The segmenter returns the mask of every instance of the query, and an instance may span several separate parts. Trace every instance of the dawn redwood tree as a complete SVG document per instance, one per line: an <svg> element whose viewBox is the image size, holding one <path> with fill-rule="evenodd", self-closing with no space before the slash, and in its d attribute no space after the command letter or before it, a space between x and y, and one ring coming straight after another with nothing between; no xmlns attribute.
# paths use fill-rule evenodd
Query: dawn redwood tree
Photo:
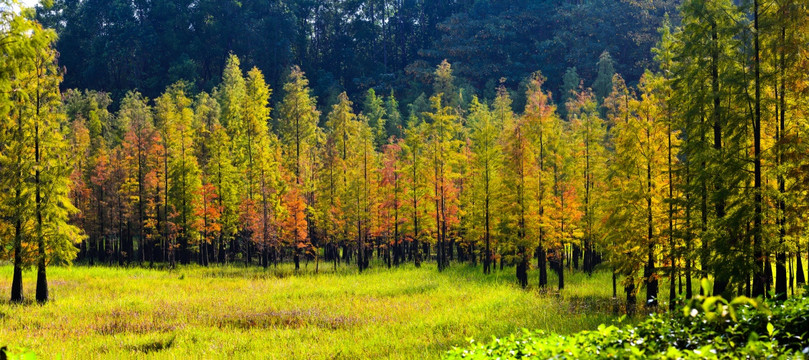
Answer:
<svg viewBox="0 0 809 360"><path fill-rule="evenodd" d="M22 271L31 265L31 255L27 250L31 231L34 206L29 178L34 166L34 160L31 156L31 134L32 127L30 106L26 106L30 98L30 89L23 89L22 85L28 83L27 79L34 77L34 63L28 54L32 51L36 51L37 44L29 41L22 34L36 29L36 25L23 15L10 12L3 12L0 17L0 55L4 60L0 65L0 88L0 110L4 119L0 124L0 184L0 200L2 215L0 228L3 232L3 244L5 248L10 248L13 266L10 302L19 303L23 301L23 292ZM35 32L40 46L51 43L45 34ZM11 6L10 1L0 1L0 6ZM10 76L17 72L22 76ZM19 89L12 93L11 89Z"/></svg>
<svg viewBox="0 0 809 360"><path fill-rule="evenodd" d="M754 216L752 229L753 235L753 258L754 267L753 276L758 278L763 270L759 270L765 266L762 234L763 220L762 161L762 145L761 141L762 131L762 112L761 59L761 37L762 28L760 24L761 13L760 0L753 0L752 14L753 20L753 27L754 51L753 55L754 109L752 116L753 147L754 179L753 189L754 195ZM776 297L784 301L787 295L786 280L785 252L778 251L776 255Z"/></svg>
<svg viewBox="0 0 809 360"><path fill-rule="evenodd" d="M234 240L239 228L239 206L238 175L237 170L233 164L230 147L231 140L227 133L226 129L216 122L212 126L208 145L209 157L204 174L206 183L213 184L215 193L211 198L216 198L216 206L220 214L219 222L221 222L216 239L216 258L219 263L224 263L228 261L226 247L231 251L233 250L231 245Z"/></svg>
<svg viewBox="0 0 809 360"><path fill-rule="evenodd" d="M228 253L235 260L236 255L242 252L245 263L250 263L252 241L243 241L250 238L250 229L254 229L255 211L253 199L254 179L247 174L251 171L250 142L247 132L247 124L245 118L245 107L248 102L247 83L242 70L240 60L236 55L230 54L227 60L222 75L222 81L215 91L214 96L218 100L220 111L219 121L227 136L218 135L216 140L217 150L216 173L220 184L219 188L223 209L223 219L232 221L232 226L224 225L219 246L224 249L224 244L230 244ZM224 254L220 254L224 261L228 259Z"/></svg>
<svg viewBox="0 0 809 360"><path fill-rule="evenodd" d="M478 246L481 242L481 231L475 229L481 222L475 220L475 213L478 209L479 193L475 187L474 175L474 155L472 145L470 126L463 126L469 123L468 113L458 135L462 145L459 152L459 160L458 175L455 181L458 191L459 202L458 221L453 239L457 252L457 260L460 262L469 261L476 267L478 260L477 255L479 253ZM471 100L468 109L473 109Z"/></svg>
<svg viewBox="0 0 809 360"><path fill-rule="evenodd" d="M579 179L573 147L574 135L568 124L557 117L552 119L550 126L549 161L552 174L552 199L550 208L546 210L548 218L553 225L549 228L548 239L549 259L551 268L557 272L559 290L564 289L564 262L566 255L566 248L573 243L576 234L581 232L580 223L582 216L580 195L578 189Z"/></svg>
<svg viewBox="0 0 809 360"><path fill-rule="evenodd" d="M525 288L528 282L527 272L530 258L528 251L532 246L527 233L528 223L533 202L531 192L534 187L535 163L536 158L534 154L532 132L534 117L516 116L511 112L512 102L506 88L502 85L494 102L492 113L499 123L503 123L503 129L500 140L503 151L503 166L501 172L504 189L502 207L502 212L505 218L501 226L503 230L503 236L508 238L509 247L506 251L514 254L517 265L517 271L516 276L520 285Z"/></svg>
<svg viewBox="0 0 809 360"><path fill-rule="evenodd" d="M405 131L403 149L403 169L407 201L404 207L406 219L406 232L409 236L411 244L410 248L411 252L410 256L416 267L420 266L423 259L422 255L429 257L429 252L421 249L430 249L427 240L427 208L428 202L424 200L428 197L429 189L425 180L428 176L427 159L425 159L428 150L423 141L427 131L427 124L423 122L416 116L410 116L408 127Z"/></svg>
<svg viewBox="0 0 809 360"><path fill-rule="evenodd" d="M336 269L339 259L338 237L344 226L341 221L344 217L341 211L342 205L337 195L338 184L341 179L337 163L339 158L334 136L327 134L326 138L320 149L320 159L316 173L317 175L315 190L319 197L326 197L325 201L318 201L314 210L316 223L320 236L324 242L324 261L331 261Z"/></svg>
<svg viewBox="0 0 809 360"><path fill-rule="evenodd" d="M684 262L684 271L686 279L686 297L690 299L692 283L692 269L690 229L690 218L684 226L680 224L676 227L674 222L686 216L682 212L682 194L680 190L681 175L676 173L681 172L684 167L681 161L680 146L680 134L671 102L672 92L672 68L674 61L674 41L671 31L671 22L667 16L659 30L661 38L657 45L653 50L659 69L650 82L660 109L660 119L665 127L666 137L666 169L668 194L666 200L668 204L667 218L668 222L668 237L669 287L669 310L674 311L676 307L675 277L679 279L679 293L682 294L682 277L679 262Z"/></svg>
<svg viewBox="0 0 809 360"><path fill-rule="evenodd" d="M740 11L730 0L708 2L686 0L681 7L682 24L674 35L676 43L672 71L674 77L672 99L683 130L683 155L691 170L683 191L687 197L693 197L699 220L695 234L701 242L700 254L701 276L705 279L710 273L716 279L714 291L721 294L730 287L731 280L737 284L745 283L749 275L753 281L752 294L758 296L764 293L763 269L753 265L754 255L747 238L752 219L746 189L754 188L749 175L748 137L751 125L742 114L748 109L746 101L740 104L746 89L740 86L746 76L738 62Z"/></svg>
<svg viewBox="0 0 809 360"><path fill-rule="evenodd" d="M320 114L316 107L316 99L312 96L309 87L309 82L299 67L295 66L291 70L284 87L284 98L278 106L279 117L278 122L278 129L283 151L284 167L292 173L293 186L298 187L297 192L306 198L308 207L312 205L311 189L313 185L307 181L309 172L313 170L311 158L307 156L315 146ZM303 247L299 248L295 247L294 255L297 269ZM298 216L303 213L307 215L303 221L307 221L310 215L305 211L301 213L294 211L292 216Z"/></svg>
<svg viewBox="0 0 809 360"><path fill-rule="evenodd" d="M804 121L799 110L800 98L805 96L805 84L806 56L801 53L807 41L806 30L809 26L809 9L799 1L773 1L759 0L747 4L749 11L753 12L754 71L756 110L753 120L761 121L761 163L763 180L762 187L762 212L761 245L763 253L775 252L775 292L779 299L785 300L790 286L794 292L794 281L799 285L805 283L800 235L803 230L799 194L804 187L803 176L797 175L795 156L805 150L799 145ZM774 229L768 232L768 225L773 223L770 213L775 214ZM792 252L797 254L793 271ZM768 178L776 178L774 189ZM775 151L767 151L772 146Z"/></svg>
<svg viewBox="0 0 809 360"><path fill-rule="evenodd" d="M389 267L393 264L397 266L403 261L403 250L400 230L401 218L401 210L403 198L403 187L401 177L401 166L402 148L401 141L389 143L383 147L381 162L381 178L378 183L380 199L378 206L377 236L385 238L387 263Z"/></svg>
<svg viewBox="0 0 809 360"><path fill-rule="evenodd" d="M72 184L70 197L72 202L78 211L73 214L71 218L71 224L77 226L85 231L89 228L88 215L90 212L90 205L92 190L88 185L85 175L88 162L90 142L89 131L82 120L78 119L73 119L69 124L67 128L68 136L70 159L69 163L72 169L71 176L70 174ZM88 241L82 241L79 245L79 250L78 257L82 257L87 258L88 250Z"/></svg>
<svg viewBox="0 0 809 360"><path fill-rule="evenodd" d="M176 227L177 244L175 249L173 244L171 251L173 261L178 253L181 263L186 264L191 260L190 246L194 245L199 239L199 231L197 217L202 183L200 171L195 154L194 143L193 111L191 107L191 100L185 95L184 84L178 83L166 89L168 90L156 100L157 121L163 129L168 156L163 162L167 170L165 175L167 182L166 193L169 199L166 203L170 206L163 210L171 210L168 216Z"/></svg>
<svg viewBox="0 0 809 360"><path fill-rule="evenodd" d="M431 180L433 187L433 192L436 245L438 269L443 271L449 264L449 257L447 252L452 250L449 245L449 231L457 220L458 202L458 194L452 180L456 175L456 170L460 147L462 143L457 136L459 129L459 118L453 109L443 104L441 94L431 97L433 111L425 114L428 120L427 145L432 168Z"/></svg>
<svg viewBox="0 0 809 360"><path fill-rule="evenodd" d="M261 202L260 226L255 226L251 236L253 241L262 252L262 263L264 267L268 266L270 249L275 248L274 244L277 238L277 221L279 190L281 180L280 159L280 150L277 139L269 130L270 110L269 101L271 90L265 82L263 74L257 68L253 68L248 74L246 83L247 91L246 101L244 105L244 132L246 152L248 161L245 175L248 185L248 199L252 202Z"/></svg>
<svg viewBox="0 0 809 360"><path fill-rule="evenodd" d="M583 217L581 227L583 232L582 241L584 263L582 269L591 275L597 262L596 255L596 241L600 238L602 231L599 220L603 214L603 202L601 198L603 193L603 183L605 178L607 151L605 146L606 136L606 127L599 113L595 95L590 90L582 90L573 97L567 104L567 111L573 137L577 150L575 156L577 160L577 170L581 177L579 188ZM574 249L574 268L579 255Z"/></svg>
<svg viewBox="0 0 809 360"><path fill-rule="evenodd" d="M70 115L70 105L84 105L80 112L74 113L75 119L85 122L89 132L90 143L87 162L86 172L84 176L91 190L90 210L87 215L89 227L84 230L89 234L88 254L89 262L92 266L96 260L104 262L110 249L107 245L108 226L113 223L108 217L108 203L112 197L111 191L117 190L110 188L108 181L111 171L109 167L110 159L110 150L108 146L108 142L104 136L105 128L103 119L107 118L106 108L96 100L104 95L87 92L83 93L75 92L69 92L65 94L66 99L76 100L74 104L63 104Z"/></svg>
<svg viewBox="0 0 809 360"><path fill-rule="evenodd" d="M35 234L37 241L37 273L36 300L40 303L48 302L49 296L46 272L46 263L57 261L70 261L74 258L77 250L73 244L81 240L81 229L69 224L69 215L77 210L69 201L70 183L70 170L67 159L68 144L61 130L62 115L59 111L60 96L59 87L61 80L56 63L56 51L50 46L55 38L53 32L42 29L37 23L32 38L43 37L34 41L35 51L33 59L35 80L31 83L35 86L32 98L34 111L33 115L35 208L33 213L36 219Z"/></svg>
<svg viewBox="0 0 809 360"><path fill-rule="evenodd" d="M373 130L370 125L366 116L360 114L357 121L357 135L354 139L352 156L349 162L350 169L349 176L351 180L350 191L351 195L354 200L355 222L357 234L358 255L357 262L360 272L368 268L373 248L370 239L371 232L375 218L372 210L377 202L379 180L375 174L379 174L378 157L375 151Z"/></svg>
<svg viewBox="0 0 809 360"><path fill-rule="evenodd" d="M244 128L244 105L246 97L246 82L240 66L240 60L236 55L230 54L226 62L222 75L222 81L215 91L214 95L219 102L221 114L219 120L221 124L227 131L228 136L232 139L241 138ZM243 154L235 153L239 160L234 163L241 165ZM235 147L235 142L230 146Z"/></svg>
<svg viewBox="0 0 809 360"><path fill-rule="evenodd" d="M618 76L614 78L614 90L606 102L610 119L613 125L611 133L615 150L611 170L612 185L610 208L621 210L612 212L609 223L622 231L616 231L619 235L613 236L613 262L617 264L620 271L628 275L626 282L628 295L634 289L635 273L643 265L643 283L646 287L646 306L656 306L658 301L657 251L663 243L664 230L668 181L666 165L668 160L668 135L666 123L661 119L661 104L655 92L654 75L646 73L638 86L639 98L625 86L623 79Z"/></svg>
<svg viewBox="0 0 809 360"><path fill-rule="evenodd" d="M271 260L277 265L280 255L280 239L279 235L280 215L282 211L282 192L283 188L282 173L280 166L280 148L275 137L262 137L262 141L257 143L256 160L256 165L258 176L258 194L257 199L261 204L260 227L256 228L261 236L255 237L258 247L262 252L261 266L268 267ZM303 240L308 249L313 249L308 237Z"/></svg>
<svg viewBox="0 0 809 360"><path fill-rule="evenodd" d="M194 142L196 153L200 167L204 169L207 165L210 155L210 150L208 144L211 134L211 130L215 124L221 124L220 120L221 116L221 107L217 99L209 93L203 91L194 96L193 105L194 118L193 123L195 137Z"/></svg>
<svg viewBox="0 0 809 360"><path fill-rule="evenodd" d="M352 147L358 128L357 118L352 109L353 104L344 91L338 97L338 103L332 106L332 111L328 114L326 123L327 133L327 139L325 148L328 153L324 160L324 164L328 167L324 173L328 176L329 213L334 215L335 224L334 229L342 246L343 256L347 262L351 253L349 249L351 240L355 238L351 233L355 228L350 220L356 215L350 190L349 177L350 166L349 161L354 150Z"/></svg>
<svg viewBox="0 0 809 360"><path fill-rule="evenodd" d="M607 196L611 210L607 218L606 225L612 229L607 236L610 252L609 259L613 266L613 271L625 276L623 283L626 294L627 313L633 313L635 308L638 279L638 273L646 261L646 252L643 245L648 242L648 226L645 178L641 167L643 160L637 152L639 145L635 137L639 124L637 117L631 114L628 101L636 101L622 81L617 81L614 85L615 90L607 101L610 105L609 116L613 123L611 133L615 148L609 176L610 190ZM617 277L613 276L613 297L616 297L615 282ZM616 102L620 97L625 99L624 105L618 106L621 102Z"/></svg>
<svg viewBox="0 0 809 360"><path fill-rule="evenodd" d="M384 251L383 257L388 267L399 266L407 261L407 256L410 243L406 239L404 230L407 222L405 207L408 201L406 194L406 184L404 175L404 140L391 135L387 145L384 145L377 159L378 174L377 179L376 221L374 235L377 236L378 251Z"/></svg>
<svg viewBox="0 0 809 360"><path fill-rule="evenodd" d="M631 314L635 311L636 295L638 288L638 273L646 260L643 243L650 243L648 215L646 178L641 167L644 163L641 154L637 152L640 145L635 136L641 130L636 112L637 104L636 96L619 75L613 78L613 91L606 100L607 116L611 123L611 136L614 148L609 176L610 185L607 197L612 210L607 217L607 224L612 230L608 235L610 246L610 261L613 267L613 297L616 298L616 272L625 276L623 283L626 295L627 313Z"/></svg>
<svg viewBox="0 0 809 360"><path fill-rule="evenodd" d="M5 60L2 74L0 83L6 90L0 98L0 109L9 121L4 123L0 140L0 161L3 166L3 186L2 207L2 218L9 223L4 229L11 228L14 270L12 279L11 302L23 301L21 269L34 261L37 267L36 299L40 304L49 300L46 267L50 262L71 262L78 249L73 245L82 238L80 229L69 223L71 213L76 211L69 198L71 182L68 152L68 143L62 131L59 86L61 79L56 63L56 53L52 46L56 34L31 20L31 14L27 9L20 13L3 14L0 52ZM37 250L35 254L23 254L24 241L31 247Z"/></svg>
<svg viewBox="0 0 809 360"><path fill-rule="evenodd" d="M795 280L798 286L806 283L806 277L803 269L805 249L801 244L802 237L798 236L805 228L801 213L805 213L806 203L803 190L808 183L805 174L806 167L803 155L806 151L805 145L799 140L806 131L806 123L800 115L798 98L805 95L807 80L803 75L809 66L801 54L809 37L809 10L798 1L776 1L777 6L773 7L773 2L767 2L763 5L772 9L765 14L771 27L769 39L763 47L773 49L770 61L773 82L771 91L765 90L765 94L773 93L775 98L776 140L776 165L778 180L778 242L780 248L791 236L794 240L794 250L796 254L795 270Z"/></svg>
<svg viewBox="0 0 809 360"><path fill-rule="evenodd" d="M128 171L125 165L126 157L122 150L120 145L110 149L109 166L109 170L107 180L103 185L105 188L105 193L109 195L105 210L107 222L105 228L107 239L108 264L122 266L129 254L124 246L131 241L131 225L128 221L131 217L131 208L128 203L124 198Z"/></svg>
<svg viewBox="0 0 809 360"><path fill-rule="evenodd" d="M156 185L156 169L159 165L157 147L160 143L158 130L154 127L153 113L146 98L136 92L130 92L124 97L117 115L128 126L121 144L121 149L128 165L128 172L124 187L121 191L128 195L130 205L132 209L130 222L134 225L138 235L139 260L144 262L147 258L153 261L152 254L145 250L150 249L155 245L147 244L147 233L150 233L149 225L154 225L148 220L156 216L149 206L150 194L154 192Z"/></svg>
<svg viewBox="0 0 809 360"><path fill-rule="evenodd" d="M546 210L551 206L551 198L550 194L553 183L552 171L550 166L551 146L559 135L554 133L553 125L559 121L556 111L556 106L552 103L551 94L541 89L546 79L537 71L529 78L526 93L526 103L523 115L531 127L531 132L533 151L535 158L535 209L533 215L535 217L533 230L537 240L536 253L540 287L547 285L547 233L552 230L553 224Z"/></svg>
<svg viewBox="0 0 809 360"><path fill-rule="evenodd" d="M320 114L316 107L316 100L310 93L309 82L298 66L292 68L284 87L284 97L278 107L279 115L279 131L283 147L286 166L293 174L295 182L300 186L304 186L305 173L309 164L305 155L314 143L314 138L318 123Z"/></svg>
<svg viewBox="0 0 809 360"><path fill-rule="evenodd" d="M493 115L486 104L482 103L475 97L471 102L468 122L471 129L470 137L472 142L473 163L472 168L473 173L478 174L471 179L475 193L481 197L474 208L470 211L476 216L472 230L482 230L483 246L483 274L490 274L493 256L492 251L492 236L497 224L492 210L498 208L501 193L499 176L502 165L502 151L499 136L503 129L503 123L498 120L502 118Z"/></svg>
<svg viewBox="0 0 809 360"><path fill-rule="evenodd" d="M203 187L211 184L211 187L203 188L201 194L202 206L196 210L201 214L208 215L201 219L201 228L205 228L200 237L202 241L198 249L198 262L206 267L211 261L216 259L216 247L218 235L221 231L221 209L218 205L218 192L207 172L208 166L211 156L211 150L210 146L213 126L220 124L221 108L217 100L206 92L200 92L194 99L193 105L194 119L192 124L194 131L194 146L198 164L200 168Z"/></svg>

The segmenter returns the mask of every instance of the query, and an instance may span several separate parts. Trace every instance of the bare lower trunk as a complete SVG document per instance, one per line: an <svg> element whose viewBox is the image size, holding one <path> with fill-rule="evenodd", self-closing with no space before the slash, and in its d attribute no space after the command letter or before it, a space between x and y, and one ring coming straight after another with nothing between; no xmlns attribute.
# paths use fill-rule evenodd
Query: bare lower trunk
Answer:
<svg viewBox="0 0 809 360"><path fill-rule="evenodd" d="M800 246L798 243L798 246L796 254L796 282L798 286L802 285L806 283L805 274L804 276L802 257L803 256L801 253Z"/></svg>
<svg viewBox="0 0 809 360"><path fill-rule="evenodd" d="M627 297L626 302L626 312L628 316L634 315L636 306L636 301L635 286L634 282L630 282L625 289Z"/></svg>
<svg viewBox="0 0 809 360"><path fill-rule="evenodd" d="M14 263L12 284L11 291L11 302L18 303L23 301L22 267L22 247L21 222L18 220L15 225L15 232L14 255Z"/></svg>

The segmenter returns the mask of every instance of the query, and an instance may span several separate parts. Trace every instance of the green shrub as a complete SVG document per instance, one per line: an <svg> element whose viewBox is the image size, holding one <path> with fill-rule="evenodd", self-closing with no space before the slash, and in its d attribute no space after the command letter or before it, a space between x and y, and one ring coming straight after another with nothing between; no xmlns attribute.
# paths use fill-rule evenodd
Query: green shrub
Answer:
<svg viewBox="0 0 809 360"><path fill-rule="evenodd" d="M37 356L33 352L27 351L18 351L13 349L9 349L4 346L0 348L0 359L17 360L36 360Z"/></svg>
<svg viewBox="0 0 809 360"><path fill-rule="evenodd" d="M640 324L619 326L600 325L597 330L567 335L524 330L521 334L515 334L503 339L495 339L487 344L471 343L470 347L465 349L455 348L446 354L445 359L515 359L528 358L585 359L613 358L624 359L650 358L655 359L735 359L740 358L759 359L768 358L781 359L809 357L809 297L798 298L779 303L763 302L744 297L728 301L720 297L696 297L687 303L682 312L651 316Z"/></svg>

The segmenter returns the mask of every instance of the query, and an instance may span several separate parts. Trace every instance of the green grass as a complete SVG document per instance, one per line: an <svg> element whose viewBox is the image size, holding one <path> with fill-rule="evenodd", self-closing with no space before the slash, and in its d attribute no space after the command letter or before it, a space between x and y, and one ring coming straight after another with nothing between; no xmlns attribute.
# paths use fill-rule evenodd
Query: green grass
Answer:
<svg viewBox="0 0 809 360"><path fill-rule="evenodd" d="M16 349L29 349L45 359L60 355L64 358L221 358L225 357L289 359L376 358L414 359L437 358L453 346L466 346L468 337L484 340L509 334L524 328L545 330L564 334L597 327L612 320L610 273L597 271L591 279L581 274L567 274L567 288L559 295L554 292L540 293L535 287L524 291L514 284L513 268L484 277L479 269L457 264L440 274L431 263L419 269L410 265L390 270L378 266L362 274L351 268L343 268L312 274L313 263L297 275L287 264L276 270L237 267L181 268L173 271L92 267L49 268L52 301L43 306L33 304L13 305L8 303L12 270L10 266L0 266L0 343ZM27 299L33 298L35 272L29 271L23 276ZM536 272L531 272L531 281L536 283ZM551 285L557 280L550 274Z"/></svg>

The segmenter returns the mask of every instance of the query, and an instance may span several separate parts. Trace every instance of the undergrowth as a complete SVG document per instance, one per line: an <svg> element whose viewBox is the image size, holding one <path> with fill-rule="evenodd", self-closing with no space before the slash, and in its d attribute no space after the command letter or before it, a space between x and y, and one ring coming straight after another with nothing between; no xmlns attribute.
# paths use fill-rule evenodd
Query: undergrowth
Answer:
<svg viewBox="0 0 809 360"><path fill-rule="evenodd" d="M638 324L619 326L602 324L595 330L566 335L541 330L535 331L524 330L505 338L495 338L491 342L479 344L472 341L468 348L456 348L445 354L445 359L521 359L525 358L584 359L760 359L784 359L809 357L809 298L805 297L791 299L784 302L773 302L741 297L729 301L717 296L697 296L685 304L681 311L664 314L654 314Z"/></svg>

